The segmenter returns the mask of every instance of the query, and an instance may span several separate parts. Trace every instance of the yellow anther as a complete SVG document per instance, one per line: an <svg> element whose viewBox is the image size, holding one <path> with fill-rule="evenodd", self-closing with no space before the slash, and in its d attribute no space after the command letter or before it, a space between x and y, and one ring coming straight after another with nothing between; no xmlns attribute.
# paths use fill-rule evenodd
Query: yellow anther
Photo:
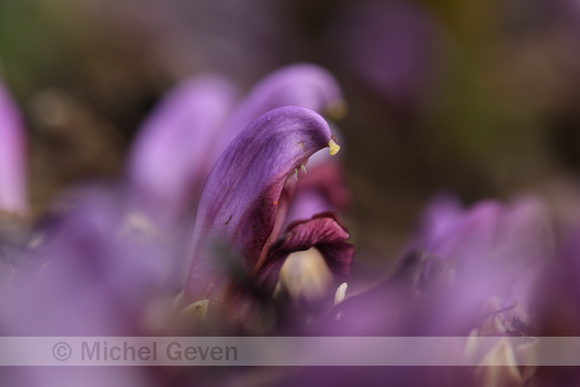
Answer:
<svg viewBox="0 0 580 387"><path fill-rule="evenodd" d="M336 142L335 140L331 138L328 143L330 154L330 155L334 155L337 154L340 149L340 147Z"/></svg>

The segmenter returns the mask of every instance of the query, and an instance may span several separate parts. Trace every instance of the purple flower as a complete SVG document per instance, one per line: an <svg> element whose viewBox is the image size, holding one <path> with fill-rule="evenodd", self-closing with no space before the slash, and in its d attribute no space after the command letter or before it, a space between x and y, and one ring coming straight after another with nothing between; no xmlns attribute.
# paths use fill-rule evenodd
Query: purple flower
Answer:
<svg viewBox="0 0 580 387"><path fill-rule="evenodd" d="M183 81L163 99L143 125L129 156L127 172L136 197L143 207L152 211L154 216L162 222L173 221L192 204L192 198L198 197L208 172L213 165L210 154L213 150L210 145L214 143L220 126L238 98L238 92L227 80L215 75L202 75Z"/></svg>
<svg viewBox="0 0 580 387"><path fill-rule="evenodd" d="M0 210L21 214L25 214L28 208L27 189L26 157L25 129L18 110L0 79Z"/></svg>
<svg viewBox="0 0 580 387"><path fill-rule="evenodd" d="M494 201L482 201L467 211L462 210L455 200L448 197L440 197L434 200L427 210L419 237L415 242L416 247L422 248L426 258L422 264L421 275L418 281L431 281L438 276L444 276L446 271L450 269L455 271L453 281L469 289L469 301L467 297L460 297L466 302L473 302L480 297L484 298L495 293L502 301L505 307L516 304L527 310L531 307L531 295L532 287L553 249L552 233L547 210L540 200L532 197L524 196L512 202L508 207Z"/></svg>
<svg viewBox="0 0 580 387"><path fill-rule="evenodd" d="M130 154L127 173L140 203L160 222L172 224L189 208L194 208L208 173L226 148L244 127L256 118L274 108L289 105L296 105L310 108L320 113L329 113L339 117L344 111L344 102L338 83L326 70L312 64L296 64L281 69L269 75L256 85L245 98L238 102L238 91L226 80L214 75L201 75L184 81L168 94L144 124L140 134Z"/></svg>
<svg viewBox="0 0 580 387"><path fill-rule="evenodd" d="M204 332L195 325L199 320L209 326L204 310L196 315L184 307L209 303L209 310L243 319L255 304L259 311L264 294L271 301L281 268L287 258L318 262L338 277L346 275L352 262L353 246L346 242L350 235L333 209L346 207L348 197L338 165L322 157L309 176L302 173L311 155L327 146L333 156L339 147L328 123L316 111L300 106L279 107L262 114L262 110L292 101L322 110L334 105L340 93L326 73L315 66L300 65L288 68L264 81L235 109L237 93L228 82L216 76L194 78L163 100L161 107L147 122L129 160L129 184L79 188L62 195L56 208L42 219L17 253L0 262L0 310L0 333L4 335L67 335L129 336L183 333L181 323L187 324L185 332ZM88 374L81 369L63 372L48 369L35 369L26 375L15 371L8 380L65 385L76 382ZM155 384L156 379L147 378L142 371L127 368L108 377L114 384ZM176 221L187 206L196 202L197 191L201 191L193 233L187 229L188 223ZM171 234L185 235L188 230L191 249L188 262L179 262L183 257L181 241ZM211 162L222 140L233 137L215 164ZM225 320L217 325L218 333L228 332L236 322ZM306 205L310 200L310 210L287 215L291 207ZM175 272L187 265L187 276L182 283ZM236 127L254 114L262 115L242 127ZM91 379L96 385L106 383L102 376Z"/></svg>
<svg viewBox="0 0 580 387"><path fill-rule="evenodd" d="M91 187L69 193L60 199L67 204L66 210L60 210L43 220L18 255L9 257L11 273L0 280L0 334L4 336L130 336L150 334L145 316L150 304L163 295L170 250L161 239L129 223L126 217L128 196L118 189ZM58 386L76 386L132 385L149 386L157 385L154 374L144 367L113 367L114 369L94 367L14 367L2 369L2 380L13 385Z"/></svg>
<svg viewBox="0 0 580 387"><path fill-rule="evenodd" d="M553 260L549 264L547 273L542 280L537 296L541 309L540 318L541 334L547 336L580 336L580 288L579 284L580 274L580 230L578 226L568 233Z"/></svg>
<svg viewBox="0 0 580 387"><path fill-rule="evenodd" d="M211 250L216 246L227 249L254 287L262 287L271 294L277 281L280 266L292 252L316 247L337 275L345 275L352 260L352 246L344 242L350 235L334 213L309 214L288 226L282 234L287 211L294 193L303 190L320 191L329 204L324 211L344 203L344 189L333 175L339 173L335 164L318 163L317 184L297 182L294 177L313 153L328 145L333 155L339 148L329 126L320 115L305 107L291 106L272 110L248 125L231 143L214 167L210 161L217 148L209 146L237 133L234 119L224 123L237 98L237 92L227 81L216 76L202 76L188 81L162 101L161 107L149 119L129 161L130 187L90 187L73 191L60 199L68 205L43 222L27 247L7 263L2 263L3 280L11 290L0 298L6 310L17 310L2 320L3 329L9 334L101 334L162 333L175 315L171 302L183 286L175 272L185 265L189 266L185 294L187 302L208 298L221 301L222 284L238 284L231 272L221 270L220 255ZM259 85L231 116L247 118L273 105L292 101L325 110L341 95L333 80L324 70L308 65L296 65L274 74ZM191 263L183 262L182 242L167 231L185 235L187 223L174 222L186 203L196 196L212 167L200 200L193 240L187 242L194 252ZM50 310L60 311L43 319L37 318ZM166 315L153 318L156 309ZM335 187L340 194L331 194Z"/></svg>
<svg viewBox="0 0 580 387"><path fill-rule="evenodd" d="M537 284L553 251L552 231L547 211L543 203L534 197L524 196L515 200L507 206L491 200L480 202L464 210L453 197L439 196L428 206L416 236L412 240L393 275L382 284L340 303L330 316L331 322L321 328L324 334L422 336L532 336L538 333L538 304L535 298ZM522 384L531 376L531 369L520 369L514 367L476 368L473 374L479 385L496 385L503 382ZM465 354L479 360L486 358L509 359L527 355L530 348L522 341L522 345L512 346L499 339L492 348L481 348L469 340ZM394 374L406 380L414 377L403 369Z"/></svg>
<svg viewBox="0 0 580 387"><path fill-rule="evenodd" d="M338 274L345 274L352 257L352 247L344 242L349 236L344 227L333 214L327 213L311 219L291 224L279 240L281 228L288 205L288 185L292 185L292 178L287 184L288 177L305 164L310 156L321 148L329 146L331 155L338 151L338 147L327 123L314 111L300 107L284 107L270 111L247 126L226 150L210 174L200 199L193 239L193 253L186 284L185 298L192 301L208 299L212 302L223 300L227 291L227 265L216 252L216 247L224 248L239 259L241 270L255 274L259 283L269 284L272 291L280 267L284 259L293 251L307 250L314 246L321 251L330 267Z"/></svg>
<svg viewBox="0 0 580 387"><path fill-rule="evenodd" d="M93 187L69 193L60 199L68 202L69 209L56 214L43 229L33 235L27 250L23 250L13 260L15 269L0 300L4 310L11 310L0 318L3 334L22 335L129 335L143 329L139 320L145 304L163 285L168 273L170 251L160 238L149 234L127 216L127 196L119 189Z"/></svg>
<svg viewBox="0 0 580 387"><path fill-rule="evenodd" d="M347 208L349 198L340 167L336 161L317 155L314 167L307 174L304 166L309 156L322 147L308 137L310 132L299 132L315 123L328 132L322 146L328 146L331 134L328 126L321 117L306 108L340 117L344 112L343 97L337 82L326 70L312 64L296 64L281 69L264 78L237 104L237 92L227 81L214 75L195 77L182 83L166 97L146 122L129 157L128 172L138 211L143 211L165 228L180 225L176 221L187 216L188 209L194 208L205 182L204 199L197 205L195 250L199 248L199 240L214 232L207 218L215 201L225 192L231 193L226 200L238 204L239 211L263 211L265 218L238 227L237 234L244 227L253 227L267 239L251 243L261 247L261 251L248 254L243 244L248 235L239 235L236 244L231 247L228 235L213 236L243 257L240 261L247 274L256 275L265 260L268 248L292 221L306 221L320 213ZM213 293L212 286L225 291L223 284L228 283L230 274L215 270L221 263L208 253L204 258L193 258L195 265L190 268L190 278L201 277L206 281L188 280L185 294L188 301L199 300ZM287 105L304 106L281 110L263 123L264 133L270 133L268 142L263 144L256 141L256 133L235 138L254 119L274 108ZM285 258L278 252L256 277L255 284L265 286L270 293L276 284L277 273ZM220 155L231 164L226 176L207 179L210 169L214 167ZM342 242L349 237L345 228L334 215L327 214L329 226L339 237ZM252 176L251 171L280 174L260 177L263 182L255 181L244 186L237 176ZM275 159L284 155L292 141L299 144L293 154L297 159ZM352 246L345 249L344 266L337 271L344 274L352 256ZM304 249L329 242L313 241L309 245L302 243ZM273 215L280 218L275 229L270 230ZM233 152L225 148L234 143L243 148ZM243 163L243 156L252 156L252 165ZM236 221L220 220L232 228ZM274 190L266 197L262 197L264 189ZM240 188L234 191L230 185L236 181ZM250 197L248 188L259 190ZM286 183L286 178L290 172L295 176ZM178 229L185 239L190 237ZM272 137L272 131L281 133ZM226 173L213 171L214 175Z"/></svg>

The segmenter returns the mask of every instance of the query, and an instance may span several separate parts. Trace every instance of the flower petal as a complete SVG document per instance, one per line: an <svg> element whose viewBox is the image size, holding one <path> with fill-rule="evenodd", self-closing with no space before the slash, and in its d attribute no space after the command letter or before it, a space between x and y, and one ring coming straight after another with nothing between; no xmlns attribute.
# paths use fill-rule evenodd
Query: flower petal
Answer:
<svg viewBox="0 0 580 387"><path fill-rule="evenodd" d="M350 236L346 228L333 211L315 215L311 220L297 221L289 225L283 237L273 245L269 252L267 261L257 274L257 282L264 285L268 290L273 290L277 280L280 269L287 256L293 252L307 250L314 246L322 255L333 274L345 276L349 272L354 253L354 248L351 244L346 242Z"/></svg>
<svg viewBox="0 0 580 387"><path fill-rule="evenodd" d="M209 251L218 244L243 257L242 263L248 270L257 264L274 228L278 209L278 204L285 182L293 170L304 164L313 153L334 142L332 134L326 121L314 111L303 107L290 106L271 110L247 126L225 151L208 178L200 200L193 240L193 256L189 268L185 292L186 296L206 298L219 287L216 257Z"/></svg>
<svg viewBox="0 0 580 387"><path fill-rule="evenodd" d="M129 177L140 198L150 209L163 212L162 216L172 219L193 203L200 193L207 174L213 165L208 154L215 139L217 129L232 107L237 98L237 90L226 80L214 75L202 75L186 80L180 84L165 97L160 105L145 122L130 155L128 166Z"/></svg>
<svg viewBox="0 0 580 387"><path fill-rule="evenodd" d="M328 211L343 211L348 209L350 202L350 192L346 184L344 175L340 163L328 160L311 168L311 163L309 159L308 167L308 171L301 175L296 184L295 189L296 193L293 197L288 210L285 226L296 220L306 220L317 214Z"/></svg>
<svg viewBox="0 0 580 387"><path fill-rule="evenodd" d="M215 155L216 159L241 130L254 119L274 108L293 105L307 107L321 114L327 113L340 118L344 115L345 107L344 99L337 80L325 69L316 65L305 63L287 66L272 73L266 77L252 89L248 96L242 101L225 124L220 134L220 140L215 148Z"/></svg>
<svg viewBox="0 0 580 387"><path fill-rule="evenodd" d="M24 127L17 108L0 79L0 210L19 213L23 214L27 210L26 163L26 149Z"/></svg>

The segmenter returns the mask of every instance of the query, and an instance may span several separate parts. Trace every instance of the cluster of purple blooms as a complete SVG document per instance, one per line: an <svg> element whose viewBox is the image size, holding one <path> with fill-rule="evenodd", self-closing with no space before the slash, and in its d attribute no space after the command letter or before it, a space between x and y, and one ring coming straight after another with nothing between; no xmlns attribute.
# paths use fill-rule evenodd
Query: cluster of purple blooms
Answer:
<svg viewBox="0 0 580 387"><path fill-rule="evenodd" d="M285 67L267 76L244 97L230 81L216 74L199 75L183 81L167 94L144 123L127 157L125 180L113 183L86 185L64 192L48 213L32 221L26 186L26 144L23 120L4 86L0 87L0 334L4 336L62 336L255 335L484 336L497 336L497 345L483 351L470 348L484 358L514 359L513 366L442 370L446 377L425 379L411 368L330 371L334 385L352 385L353 381L376 382L389 377L400 385L427 382L432 385L529 385L549 382L573 383L576 375L572 370L560 381L558 373L516 366L516 359L529 351L529 342L515 347L501 338L580 334L579 242L573 231L555 234L548 207L537 197L525 194L506 205L489 199L464 209L453 195L440 195L430 202L416 231L391 274L380 283L355 294L345 293L355 250L346 227L340 218L348 208L349 194L337 155L339 143L326 119L341 118L345 103L338 82L324 69L307 63ZM113 370L74 368L8 369L3 377L19 385L198 385L217 376L195 370L167 371L117 367ZM314 369L302 376L322 381L329 370ZM223 385L237 385L222 374Z"/></svg>

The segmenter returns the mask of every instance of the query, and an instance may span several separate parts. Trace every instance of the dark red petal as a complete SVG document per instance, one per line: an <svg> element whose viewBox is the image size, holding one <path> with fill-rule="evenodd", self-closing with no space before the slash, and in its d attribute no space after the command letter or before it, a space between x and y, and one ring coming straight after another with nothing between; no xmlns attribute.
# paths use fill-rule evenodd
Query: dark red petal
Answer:
<svg viewBox="0 0 580 387"><path fill-rule="evenodd" d="M258 284L265 286L268 290L273 290L278 278L279 271L284 261L289 254L296 251L303 251L313 247L317 248L323 255L328 266L335 275L343 276L348 274L353 260L354 246L346 242L350 236L345 226L332 211L316 215L311 220L303 220L294 222L289 225L284 235L271 248L264 266L258 272L256 280Z"/></svg>

